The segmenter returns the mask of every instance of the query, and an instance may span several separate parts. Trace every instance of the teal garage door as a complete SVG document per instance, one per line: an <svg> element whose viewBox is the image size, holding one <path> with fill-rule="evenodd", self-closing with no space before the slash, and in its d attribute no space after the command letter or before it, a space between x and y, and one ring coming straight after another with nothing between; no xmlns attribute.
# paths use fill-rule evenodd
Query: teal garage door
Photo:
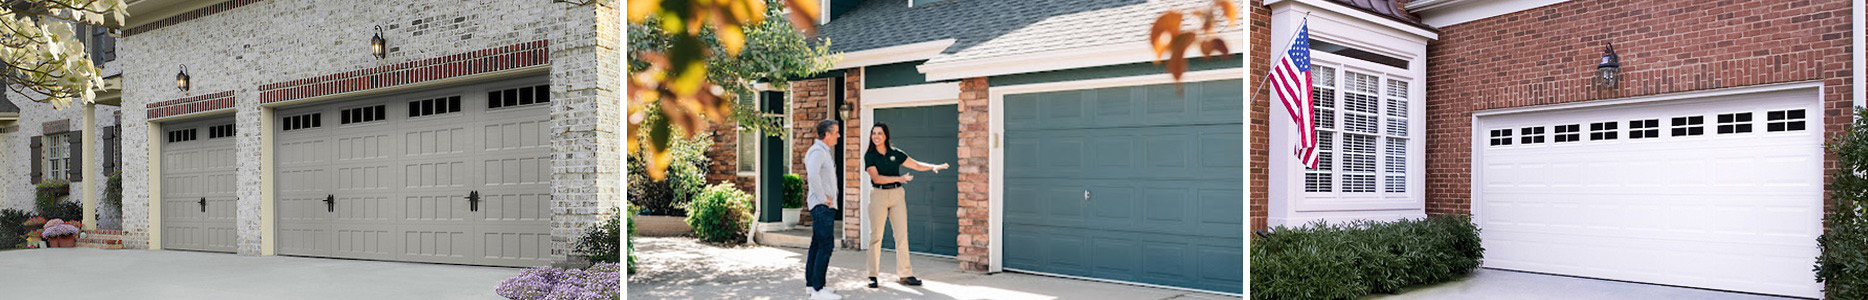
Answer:
<svg viewBox="0 0 1868 300"><path fill-rule="evenodd" d="M1008 95L1004 99L1005 111L1004 266L1011 269L1242 294L1243 252L1243 92L1240 80L1188 82L1182 95L1170 84Z"/></svg>
<svg viewBox="0 0 1868 300"><path fill-rule="evenodd" d="M907 205L906 220L910 252L916 252L952 256L957 255L958 212L957 201L957 169L950 169L937 173L908 170L915 176L915 180L904 185ZM932 164L949 163L951 167L957 156L958 135L957 104L933 106L878 109L873 112L874 121L889 123L893 146L900 149L916 160ZM871 232L884 237L883 245L884 249L894 249L893 235L887 230L899 230L891 228L881 232Z"/></svg>

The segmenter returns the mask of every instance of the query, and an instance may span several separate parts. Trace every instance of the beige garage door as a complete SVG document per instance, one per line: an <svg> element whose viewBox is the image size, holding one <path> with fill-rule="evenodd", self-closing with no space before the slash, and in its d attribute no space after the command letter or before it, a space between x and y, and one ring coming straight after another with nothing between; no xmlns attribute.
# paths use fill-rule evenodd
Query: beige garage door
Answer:
<svg viewBox="0 0 1868 300"><path fill-rule="evenodd" d="M197 121L190 121L163 125L161 156L161 246L165 249L236 252L237 236L235 229L236 209L236 195L234 125L231 116Z"/></svg>
<svg viewBox="0 0 1868 300"><path fill-rule="evenodd" d="M540 266L552 263L550 228L550 95L545 78L487 83L279 110L275 115L276 151L280 254L293 255L506 266Z"/></svg>

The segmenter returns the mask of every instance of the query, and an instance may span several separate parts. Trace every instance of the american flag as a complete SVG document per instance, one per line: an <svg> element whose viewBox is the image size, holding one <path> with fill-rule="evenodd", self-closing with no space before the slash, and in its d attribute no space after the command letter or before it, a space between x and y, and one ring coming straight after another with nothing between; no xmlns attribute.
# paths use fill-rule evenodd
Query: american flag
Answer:
<svg viewBox="0 0 1868 300"><path fill-rule="evenodd" d="M1297 138L1292 153L1308 168L1313 169L1317 167L1316 149L1318 143L1313 123L1314 103L1312 97L1312 90L1310 52L1307 24L1307 20L1300 27L1288 51L1273 67L1268 75L1270 84L1281 100L1295 126Z"/></svg>

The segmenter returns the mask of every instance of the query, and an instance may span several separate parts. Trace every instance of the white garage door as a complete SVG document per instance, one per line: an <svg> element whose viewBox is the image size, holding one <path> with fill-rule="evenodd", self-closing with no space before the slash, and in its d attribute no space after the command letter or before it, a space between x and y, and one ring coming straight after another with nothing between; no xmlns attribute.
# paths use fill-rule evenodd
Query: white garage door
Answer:
<svg viewBox="0 0 1868 300"><path fill-rule="evenodd" d="M1821 231L1822 185L1821 111L1815 106L1819 98L1813 89L1480 117L1474 132L1477 153L1475 213L1482 231L1486 267L1701 288L1808 297L1820 296L1812 269L1817 252L1814 240Z"/></svg>
<svg viewBox="0 0 1868 300"><path fill-rule="evenodd" d="M543 266L558 259L551 252L551 164L549 87L543 78L475 85L278 110L276 117L280 254L293 255L507 266Z"/></svg>

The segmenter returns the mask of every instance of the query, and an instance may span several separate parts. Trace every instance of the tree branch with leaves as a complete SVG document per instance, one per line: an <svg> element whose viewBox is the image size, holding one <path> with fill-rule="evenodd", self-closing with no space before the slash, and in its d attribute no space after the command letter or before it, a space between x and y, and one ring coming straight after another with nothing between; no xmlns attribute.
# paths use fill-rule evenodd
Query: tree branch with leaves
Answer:
<svg viewBox="0 0 1868 300"><path fill-rule="evenodd" d="M84 44L79 38L83 34L73 30L75 24L120 28L125 20L127 7L122 0L0 0L0 66L0 78L6 83L7 91L29 96L37 95L37 101L50 103L60 109L71 106L74 100L89 103L95 100L97 87L102 85L101 70L93 63Z"/></svg>

